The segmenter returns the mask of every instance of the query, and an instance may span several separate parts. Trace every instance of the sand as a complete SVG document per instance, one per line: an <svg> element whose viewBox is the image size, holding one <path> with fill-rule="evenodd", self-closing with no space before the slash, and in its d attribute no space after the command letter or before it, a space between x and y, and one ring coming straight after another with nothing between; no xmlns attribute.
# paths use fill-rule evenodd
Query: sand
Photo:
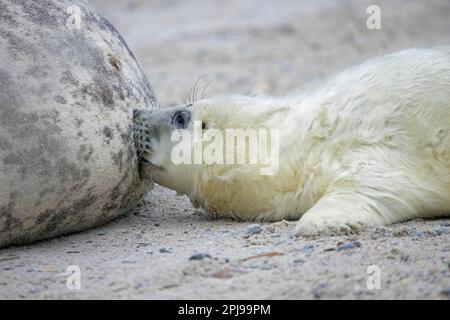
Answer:
<svg viewBox="0 0 450 320"><path fill-rule="evenodd" d="M295 222L260 224L211 219L206 213L193 209L186 197L179 197L172 191L156 186L140 206L131 210L130 214L107 225L80 233L26 246L0 249L0 299L68 299L72 298L111 299L209 299L450 299L450 220L418 220L372 230L353 236L328 237L313 239L295 238L291 235ZM117 1L97 0L91 2L119 29L140 61L155 90L162 107L182 103L195 81L203 75L202 87L210 80L215 80L208 90L208 95L228 93L261 93L282 95L300 89L305 83L318 80L371 57L409 47L424 47L450 43L450 1L362 1L236 0L218 1L168 0L160 1ZM367 6L377 4L381 7L382 30L367 30ZM78 266L81 272L81 288L77 290L67 286L68 266ZM368 268L379 274L379 289L373 287Z"/></svg>

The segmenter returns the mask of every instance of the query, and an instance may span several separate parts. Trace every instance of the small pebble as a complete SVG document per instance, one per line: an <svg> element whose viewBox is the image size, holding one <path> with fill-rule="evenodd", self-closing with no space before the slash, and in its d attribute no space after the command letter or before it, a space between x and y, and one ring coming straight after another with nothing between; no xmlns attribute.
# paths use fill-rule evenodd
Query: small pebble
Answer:
<svg viewBox="0 0 450 320"><path fill-rule="evenodd" d="M233 277L233 270L226 268L225 269L217 271L212 274L211 273L211 277L221 279L228 279Z"/></svg>
<svg viewBox="0 0 450 320"><path fill-rule="evenodd" d="M262 270L271 270L272 268L272 266L268 264L264 264L259 268Z"/></svg>
<svg viewBox="0 0 450 320"><path fill-rule="evenodd" d="M441 235L448 234L450 233L450 229L446 227L445 227L440 226L435 229L435 234L439 236Z"/></svg>
<svg viewBox="0 0 450 320"><path fill-rule="evenodd" d="M171 253L171 250L170 250L166 248L163 248L159 249L159 252L162 253Z"/></svg>
<svg viewBox="0 0 450 320"><path fill-rule="evenodd" d="M354 241L344 244L340 244L336 249L336 251L340 251L352 249L356 248L360 248L361 247L361 243L358 241Z"/></svg>
<svg viewBox="0 0 450 320"><path fill-rule="evenodd" d="M256 234L258 234L262 232L262 228L261 225L257 224L252 224L247 227L244 233L244 238L247 238Z"/></svg>
<svg viewBox="0 0 450 320"><path fill-rule="evenodd" d="M4 257L0 258L0 263L1 261L5 261L19 259L19 256L15 256L11 255L7 257Z"/></svg>
<svg viewBox="0 0 450 320"><path fill-rule="evenodd" d="M424 232L416 230L411 230L410 232L410 236L417 237L421 237L425 236Z"/></svg>
<svg viewBox="0 0 450 320"><path fill-rule="evenodd" d="M269 226L265 228L265 231L269 233L275 233L276 230L275 229L273 226Z"/></svg>
<svg viewBox="0 0 450 320"><path fill-rule="evenodd" d="M209 254L205 253L199 253L192 255L189 259L190 261L195 260L200 261L198 260L202 260L206 258L212 259L212 258Z"/></svg>
<svg viewBox="0 0 450 320"><path fill-rule="evenodd" d="M301 251L308 253L314 251L314 245L307 245L303 247Z"/></svg>
<svg viewBox="0 0 450 320"><path fill-rule="evenodd" d="M138 243L137 248L144 247L151 245L151 243L145 242L140 242L142 243Z"/></svg>

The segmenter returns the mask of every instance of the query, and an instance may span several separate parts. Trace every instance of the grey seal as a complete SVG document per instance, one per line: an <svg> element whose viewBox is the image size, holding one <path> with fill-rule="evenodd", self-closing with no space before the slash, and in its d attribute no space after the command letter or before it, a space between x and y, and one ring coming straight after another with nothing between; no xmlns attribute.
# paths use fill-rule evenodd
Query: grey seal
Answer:
<svg viewBox="0 0 450 320"><path fill-rule="evenodd" d="M85 0L48 0L32 1L22 0L9 0L0 2L0 246L26 243L86 229L103 223L121 215L134 205L150 187L139 179L132 129L133 108L148 109L158 106L152 88L135 57L120 34L107 20L92 9Z"/></svg>

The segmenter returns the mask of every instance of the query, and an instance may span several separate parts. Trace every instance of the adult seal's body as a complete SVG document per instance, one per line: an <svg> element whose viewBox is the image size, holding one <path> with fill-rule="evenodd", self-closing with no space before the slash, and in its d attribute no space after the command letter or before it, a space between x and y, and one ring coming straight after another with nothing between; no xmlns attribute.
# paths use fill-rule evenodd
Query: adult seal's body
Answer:
<svg viewBox="0 0 450 320"><path fill-rule="evenodd" d="M235 96L200 100L187 107L177 107L164 110L138 112L136 118L136 130L145 129L136 133L145 168L150 168L148 175L153 181L188 195L193 203L215 214L249 220L271 221L285 219L300 219L296 227L296 235L306 235L352 233L369 227L376 227L419 217L425 218L450 215L450 46L431 49L408 50L372 60L343 72L297 96L282 98L268 98ZM279 130L279 170L273 175L261 175L257 164L175 164L171 134L181 128L191 132L197 119L205 130L214 129L224 133L229 128L263 128Z"/></svg>
<svg viewBox="0 0 450 320"><path fill-rule="evenodd" d="M0 246L23 243L84 229L117 217L138 200L147 187L140 181L137 169L136 153L131 132L133 107L149 108L156 103L150 86L133 55L120 35L109 22L91 9L85 1L71 0L41 0L37 1L19 0L1 0L0 5Z"/></svg>

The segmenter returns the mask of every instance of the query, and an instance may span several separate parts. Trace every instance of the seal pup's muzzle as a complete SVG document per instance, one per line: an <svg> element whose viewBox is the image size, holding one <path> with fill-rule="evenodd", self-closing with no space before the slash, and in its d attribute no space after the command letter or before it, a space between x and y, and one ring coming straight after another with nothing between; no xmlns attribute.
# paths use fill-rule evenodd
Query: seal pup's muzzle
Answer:
<svg viewBox="0 0 450 320"><path fill-rule="evenodd" d="M137 153L140 168L153 167L149 169L155 169L164 170L164 163L171 160L163 158L171 143L170 138L173 130L188 128L191 120L191 111L185 106L160 109L138 110L134 110L133 115L133 135ZM157 150L164 151L166 152L157 152ZM166 141L167 137L170 140Z"/></svg>

